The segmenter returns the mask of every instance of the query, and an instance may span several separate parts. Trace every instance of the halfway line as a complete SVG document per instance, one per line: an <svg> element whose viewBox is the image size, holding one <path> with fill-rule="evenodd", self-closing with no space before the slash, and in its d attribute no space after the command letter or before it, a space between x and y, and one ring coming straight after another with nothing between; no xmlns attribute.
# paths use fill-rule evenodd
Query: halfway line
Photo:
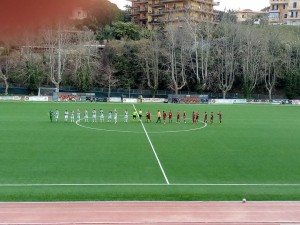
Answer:
<svg viewBox="0 0 300 225"><path fill-rule="evenodd" d="M157 154L151 141L147 132L143 123L141 119L140 120L140 121L145 133L150 145L155 156L161 170L165 179L166 183L169 184L169 182L164 170L159 159ZM132 104L134 109L137 113L138 115L138 112L135 107L134 104Z"/></svg>

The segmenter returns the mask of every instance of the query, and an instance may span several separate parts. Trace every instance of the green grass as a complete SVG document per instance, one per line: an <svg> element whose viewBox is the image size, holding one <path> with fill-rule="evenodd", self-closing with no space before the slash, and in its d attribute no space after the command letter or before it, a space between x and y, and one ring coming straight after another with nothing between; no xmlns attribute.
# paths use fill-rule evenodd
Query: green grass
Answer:
<svg viewBox="0 0 300 225"><path fill-rule="evenodd" d="M299 171L300 159L300 118L300 107L284 105L190 105L168 104L136 104L137 109L142 109L144 113L149 110L152 112L152 123L144 125L167 177L171 185L166 185L166 181L140 122L130 120L128 124L123 123L122 115L125 109L133 112L133 106L129 104L79 103L32 103L0 102L0 201L28 201L127 200L240 200L244 198L251 200L300 200L300 175ZM201 121L204 111L222 111L224 119L222 124L218 123L199 129L203 124L194 125L189 122L176 124L174 118L172 124L155 124L157 109L168 111L172 110L174 115L177 111L186 111L189 118L193 111L201 111ZM94 124L81 122L86 128L63 122L63 113L65 109L72 110L80 109L82 113L85 108L89 110L103 108L107 118L107 112L116 108L119 113L119 123ZM48 113L50 109L54 110L58 108L60 112L60 123L50 123ZM299 184L294 186L286 184Z"/></svg>

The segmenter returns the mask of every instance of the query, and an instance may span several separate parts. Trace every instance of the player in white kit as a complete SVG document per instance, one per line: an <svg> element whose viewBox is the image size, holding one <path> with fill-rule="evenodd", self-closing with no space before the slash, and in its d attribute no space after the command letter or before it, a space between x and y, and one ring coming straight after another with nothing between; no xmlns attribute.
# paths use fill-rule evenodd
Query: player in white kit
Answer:
<svg viewBox="0 0 300 225"><path fill-rule="evenodd" d="M100 122L103 123L104 121L104 113L102 109L101 108L99 112L100 114Z"/></svg>
<svg viewBox="0 0 300 225"><path fill-rule="evenodd" d="M59 111L56 109L54 114L55 116L55 121L58 122L59 115Z"/></svg>
<svg viewBox="0 0 300 225"><path fill-rule="evenodd" d="M96 111L97 110L93 109L92 114L92 121L93 123L96 122Z"/></svg>
<svg viewBox="0 0 300 225"><path fill-rule="evenodd" d="M117 123L118 115L116 108L114 111L114 119L115 125Z"/></svg>
<svg viewBox="0 0 300 225"><path fill-rule="evenodd" d="M128 122L128 113L127 108L124 113L124 122L128 123L126 122Z"/></svg>
<svg viewBox="0 0 300 225"><path fill-rule="evenodd" d="M88 111L86 109L84 112L84 118L85 122L88 122Z"/></svg>
<svg viewBox="0 0 300 225"><path fill-rule="evenodd" d="M72 110L71 113L71 118L70 116L71 122L74 122L74 116L75 118L74 114L74 110Z"/></svg>
<svg viewBox="0 0 300 225"><path fill-rule="evenodd" d="M112 120L112 111L109 111L108 114L108 122L111 122Z"/></svg>
<svg viewBox="0 0 300 225"><path fill-rule="evenodd" d="M81 118L80 110L78 108L77 113L77 122L80 122Z"/></svg>
<svg viewBox="0 0 300 225"><path fill-rule="evenodd" d="M64 115L64 121L67 122L68 120L69 114L68 110L65 110Z"/></svg>

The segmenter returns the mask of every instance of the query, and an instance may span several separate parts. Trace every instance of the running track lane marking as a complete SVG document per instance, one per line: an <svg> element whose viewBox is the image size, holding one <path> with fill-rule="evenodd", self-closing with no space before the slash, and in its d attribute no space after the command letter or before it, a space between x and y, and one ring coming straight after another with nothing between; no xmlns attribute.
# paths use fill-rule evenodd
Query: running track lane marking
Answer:
<svg viewBox="0 0 300 225"><path fill-rule="evenodd" d="M147 138L154 154L161 170L165 179L165 180L168 185L170 184L165 172L162 166L157 154L151 141L143 123L141 119L139 119L143 128ZM138 112L133 103L132 105L134 109L137 113L138 116Z"/></svg>

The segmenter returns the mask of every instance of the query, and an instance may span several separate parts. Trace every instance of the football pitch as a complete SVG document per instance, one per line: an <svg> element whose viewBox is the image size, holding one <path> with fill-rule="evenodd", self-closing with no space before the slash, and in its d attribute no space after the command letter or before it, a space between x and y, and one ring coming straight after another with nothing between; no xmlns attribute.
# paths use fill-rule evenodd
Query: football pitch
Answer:
<svg viewBox="0 0 300 225"><path fill-rule="evenodd" d="M71 103L0 102L0 201L115 201L119 200L172 201L188 200L193 201L240 200L245 197L249 200L300 200L300 107L289 105L202 105L156 104ZM89 111L89 123L82 121L76 123L64 122L63 114L66 109L70 111L80 109L82 117L85 109ZM108 111L116 109L118 113L118 123L99 123L99 108L103 108L106 122ZM173 111L173 123L156 123L157 111ZM202 124L204 111L216 113L214 124ZM176 111L187 112L187 123L176 123ZM60 114L58 123L49 121L49 111L59 109ZM144 111L142 121L133 121L131 114L135 109ZM193 111L200 111L200 123L192 124L190 119ZM146 123L144 114L149 110L152 114L152 123ZM92 124L91 115L92 108L97 110L97 122ZM123 114L126 108L129 112L129 123L123 123ZM219 110L223 115L223 124L219 123L216 115Z"/></svg>

